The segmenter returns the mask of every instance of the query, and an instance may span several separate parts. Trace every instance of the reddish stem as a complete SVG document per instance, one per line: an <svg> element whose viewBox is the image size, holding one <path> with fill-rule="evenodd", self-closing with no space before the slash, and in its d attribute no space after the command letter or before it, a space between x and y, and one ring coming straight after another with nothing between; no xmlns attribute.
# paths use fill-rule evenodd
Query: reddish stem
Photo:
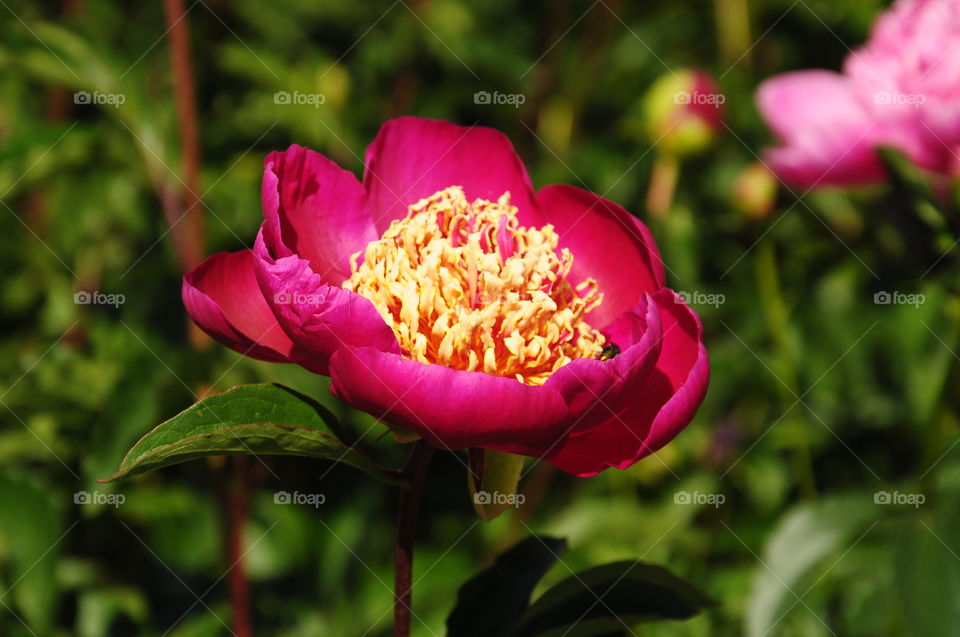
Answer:
<svg viewBox="0 0 960 637"><path fill-rule="evenodd" d="M164 0L165 18L169 36L169 45L181 149L181 168L184 185L182 200L184 218L180 221L179 216L172 218L170 209L165 211L182 269L186 272L192 270L203 258L203 223L199 190L200 152L193 70L189 42L188 23L183 0Z"/></svg>
<svg viewBox="0 0 960 637"><path fill-rule="evenodd" d="M400 490L395 551L395 575L394 592L395 596L394 619L394 637L409 637L412 608L412 570L415 532L418 509L428 467L434 448L423 440L419 440L415 445L402 471L402 477L409 481L409 485Z"/></svg>
<svg viewBox="0 0 960 637"><path fill-rule="evenodd" d="M158 186L164 213L182 271L189 272L203 260L204 233L200 194L200 147L193 67L190 49L187 14L183 0L164 0L164 11L169 43L171 66L181 151L182 194L177 187ZM247 460L243 455L232 458L234 471L233 482L225 491L224 499L228 576L233 622L234 637L253 637L249 585L244 563L244 529L248 513L249 486ZM190 342L196 348L202 348L208 341L191 322L190 327Z"/></svg>
<svg viewBox="0 0 960 637"><path fill-rule="evenodd" d="M249 488L247 458L241 455L233 457L234 479L227 498L227 522L226 529L227 541L228 581L230 593L233 622L233 633L235 637L253 637L249 585L243 560L245 543L243 533L248 513L248 498Z"/></svg>

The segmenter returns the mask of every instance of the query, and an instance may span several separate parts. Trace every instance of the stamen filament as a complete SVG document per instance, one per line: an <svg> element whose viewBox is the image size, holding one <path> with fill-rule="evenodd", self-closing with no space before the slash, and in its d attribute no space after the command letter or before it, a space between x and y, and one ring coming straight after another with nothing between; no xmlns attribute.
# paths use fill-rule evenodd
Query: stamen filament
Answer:
<svg viewBox="0 0 960 637"><path fill-rule="evenodd" d="M479 199L469 204L460 186L451 186L410 206L406 217L394 221L381 237L350 258L352 275L342 286L371 300L397 337L404 354L410 359L466 370L511 377L528 384L540 385L556 370L577 357L599 358L605 342L604 336L586 322L585 315L603 301L596 280L588 278L574 287L568 280L574 256L566 248L557 251L559 238L551 224L538 229L519 226L516 207L509 204L509 193L505 193L495 202Z"/></svg>

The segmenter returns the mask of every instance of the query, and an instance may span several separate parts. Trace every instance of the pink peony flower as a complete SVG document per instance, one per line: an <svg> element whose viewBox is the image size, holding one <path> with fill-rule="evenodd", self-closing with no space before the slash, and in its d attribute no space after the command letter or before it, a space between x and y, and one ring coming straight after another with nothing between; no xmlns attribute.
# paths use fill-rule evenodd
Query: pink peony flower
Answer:
<svg viewBox="0 0 960 637"><path fill-rule="evenodd" d="M960 49L954 45L960 36L960 3L956 0L900 0L877 20L869 42L846 58L843 74L820 70L791 72L770 78L758 87L757 98L759 110L782 145L767 152L766 159L782 179L799 186L863 184L883 180L885 172L875 150L881 146L894 146L927 170L955 176L957 172L957 154L960 149Z"/></svg>
<svg viewBox="0 0 960 637"><path fill-rule="evenodd" d="M371 414L398 431L415 433L441 448L480 447L545 458L568 473L590 476L610 466L625 468L667 443L691 420L707 389L708 367L699 318L665 283L662 261L648 229L619 206L592 193L566 185L547 186L535 194L525 168L506 137L492 129L407 117L386 122L367 151L363 183L322 155L297 146L267 156L262 191L265 219L252 250L215 254L183 279L183 300L192 319L216 340L246 355L268 361L296 363L332 379L332 391L348 403Z"/></svg>

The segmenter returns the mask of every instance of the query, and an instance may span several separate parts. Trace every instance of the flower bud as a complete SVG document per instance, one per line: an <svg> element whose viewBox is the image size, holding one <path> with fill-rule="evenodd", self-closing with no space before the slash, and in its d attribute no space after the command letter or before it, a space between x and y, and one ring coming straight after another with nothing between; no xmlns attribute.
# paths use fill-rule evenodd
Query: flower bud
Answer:
<svg viewBox="0 0 960 637"><path fill-rule="evenodd" d="M778 187L778 180L762 162L757 161L749 164L741 170L736 179L733 191L733 202L737 209L754 219L761 219L767 216L774 208Z"/></svg>
<svg viewBox="0 0 960 637"><path fill-rule="evenodd" d="M720 93L712 77L704 71L693 69L685 69L663 75L652 84L644 97L646 127L652 142L656 143L659 152L681 156L696 154L707 148L712 141L721 125L723 113L722 106L725 101L725 95Z"/></svg>

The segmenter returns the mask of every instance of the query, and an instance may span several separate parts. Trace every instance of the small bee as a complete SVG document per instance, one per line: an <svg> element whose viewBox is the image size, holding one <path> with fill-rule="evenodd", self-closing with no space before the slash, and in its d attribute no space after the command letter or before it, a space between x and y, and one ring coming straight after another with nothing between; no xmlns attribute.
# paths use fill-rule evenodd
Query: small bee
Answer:
<svg viewBox="0 0 960 637"><path fill-rule="evenodd" d="M621 349L616 343L611 342L604 346L600 355L598 359L602 361L609 360L617 356L621 353Z"/></svg>

